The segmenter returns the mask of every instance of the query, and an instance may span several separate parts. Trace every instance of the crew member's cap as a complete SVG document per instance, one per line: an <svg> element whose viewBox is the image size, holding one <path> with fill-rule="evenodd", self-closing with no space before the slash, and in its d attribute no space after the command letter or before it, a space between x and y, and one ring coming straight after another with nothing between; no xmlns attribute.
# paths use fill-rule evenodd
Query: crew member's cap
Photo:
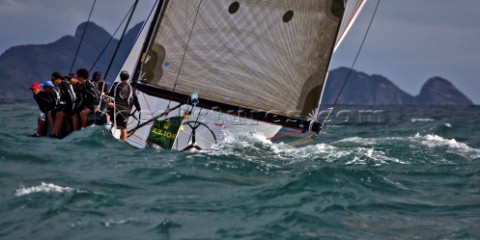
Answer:
<svg viewBox="0 0 480 240"><path fill-rule="evenodd" d="M71 79L69 78L77 78L77 74L75 73L69 73L67 77L67 78Z"/></svg>
<svg viewBox="0 0 480 240"><path fill-rule="evenodd" d="M124 70L120 72L120 79L123 80L127 80L130 76L128 71Z"/></svg>
<svg viewBox="0 0 480 240"><path fill-rule="evenodd" d="M51 81L47 81L43 83L40 85L43 87L54 87L54 85Z"/></svg>
<svg viewBox="0 0 480 240"><path fill-rule="evenodd" d="M98 71L97 71L93 73L93 80L98 80L96 79L100 80L102 76L102 73Z"/></svg>
<svg viewBox="0 0 480 240"><path fill-rule="evenodd" d="M40 89L41 87L42 86L38 83L36 82L34 83L33 83L30 89L32 90L36 89Z"/></svg>
<svg viewBox="0 0 480 240"><path fill-rule="evenodd" d="M53 72L51 76L52 76L52 79L59 79L63 80L65 78L58 72Z"/></svg>

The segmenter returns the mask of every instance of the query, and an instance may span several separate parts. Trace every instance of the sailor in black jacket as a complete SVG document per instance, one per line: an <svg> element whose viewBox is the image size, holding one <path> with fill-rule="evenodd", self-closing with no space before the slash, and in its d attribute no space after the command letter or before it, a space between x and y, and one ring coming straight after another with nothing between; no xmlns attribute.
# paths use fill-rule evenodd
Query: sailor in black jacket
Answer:
<svg viewBox="0 0 480 240"><path fill-rule="evenodd" d="M51 116L51 112L57 104L58 100L58 94L52 89L53 85L51 81L48 81L42 84L34 83L30 89L32 90L33 96L39 107L41 112L38 118L38 123L37 132L31 136L45 136L47 133L47 125L51 130L53 126L53 121ZM44 87L44 91L40 91L40 87ZM48 120L48 125L47 124L47 118Z"/></svg>
<svg viewBox="0 0 480 240"><path fill-rule="evenodd" d="M121 82L112 87L112 91L111 93L114 97L115 101L114 102L115 112L114 120L117 128L122 131L121 140L127 140L127 123L132 107L135 106L137 111L142 111L133 87L129 84L128 80L130 76L127 71L121 71L120 76ZM112 103L109 107L113 107Z"/></svg>
<svg viewBox="0 0 480 240"><path fill-rule="evenodd" d="M54 114L52 114L54 121L54 125L52 133L52 137L61 137L61 130L66 116L71 116L75 107L75 104L77 97L74 90L72 86L69 82L65 81L63 76L57 72L53 72L52 75L52 83L57 87L59 91L60 99L59 103L56 108Z"/></svg>
<svg viewBox="0 0 480 240"><path fill-rule="evenodd" d="M92 82L88 80L89 76L89 71L85 68L79 68L76 72L79 82L84 86L83 93L84 102L81 110L79 113L81 120L83 128L87 127L89 122L88 123L88 118L89 114L97 112L99 108L100 96L100 91L96 88Z"/></svg>

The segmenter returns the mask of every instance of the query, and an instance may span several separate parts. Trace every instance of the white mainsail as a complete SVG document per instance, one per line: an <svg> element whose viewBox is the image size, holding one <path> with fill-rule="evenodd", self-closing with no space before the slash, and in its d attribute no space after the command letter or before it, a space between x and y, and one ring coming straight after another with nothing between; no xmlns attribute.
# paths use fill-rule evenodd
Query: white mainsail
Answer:
<svg viewBox="0 0 480 240"><path fill-rule="evenodd" d="M286 1L254 0L237 2L212 0L179 0L168 2L148 53L153 59L144 68L148 77L146 81L160 88L189 96L194 91L198 91L202 98L245 108L266 111L274 110L281 115L290 116L305 116L315 108L325 76L337 33L341 14L332 12L333 5L339 1L325 0L290 0ZM237 10L230 10L237 4Z"/></svg>
<svg viewBox="0 0 480 240"><path fill-rule="evenodd" d="M140 149L149 145L147 140L151 132L152 124L149 119L178 104L186 104L158 119L164 119L176 116L182 116L191 109L189 96L194 92L199 94L200 103L187 121L199 125L194 130L186 123L179 132L173 148L181 151L192 142L192 131L200 148L209 148L214 142L222 139L224 132L251 131L263 132L268 138L277 133L281 126L291 126L298 129L309 130L306 118L318 105L334 46L342 40L337 31L346 32L365 0L350 0L344 9L343 0L251 0L237 1L215 0L169 0L158 6L157 20L151 23L150 33L142 32L123 68L138 73L138 92L143 111L140 121L132 120L127 127L135 130L127 141ZM149 47L142 50L145 41Z"/></svg>

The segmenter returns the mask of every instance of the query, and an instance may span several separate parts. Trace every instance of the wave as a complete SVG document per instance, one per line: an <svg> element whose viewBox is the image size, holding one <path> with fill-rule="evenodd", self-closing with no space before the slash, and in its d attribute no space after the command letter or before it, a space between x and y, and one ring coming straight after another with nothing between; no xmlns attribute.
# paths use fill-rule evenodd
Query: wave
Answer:
<svg viewBox="0 0 480 240"><path fill-rule="evenodd" d="M61 141L61 148L71 149L77 151L85 153L85 148L88 151L93 151L102 150L101 154L112 151L116 152L120 150L125 152L125 146L124 142L118 140L112 137L111 133L107 130L105 126L96 125L92 125L77 131L73 132L61 140L55 139L51 141Z"/></svg>
<svg viewBox="0 0 480 240"><path fill-rule="evenodd" d="M235 156L250 161L267 163L271 166L280 168L299 164L304 167L306 163L308 167L317 168L326 163L335 163L339 162L346 165L359 164L367 164L380 165L392 163L407 164L409 163L396 157L390 156L383 150L375 147L379 140L374 138L368 139L357 137L348 138L329 144L323 143L319 143L298 147L294 147L284 142L276 143L269 140L264 136L260 134L252 133L254 134L231 134L226 137L224 142L216 145L211 149L204 153L215 156ZM345 145L346 142L355 143L352 145ZM399 138L390 138L394 140Z"/></svg>
<svg viewBox="0 0 480 240"><path fill-rule="evenodd" d="M310 158L326 153L334 151L334 147L327 144L315 144L297 148L283 142L275 143L268 139L262 133L240 133L238 134L227 134L223 142L220 143L213 146L207 153L213 155L233 155L246 157L248 159L253 159L261 157L273 157L278 160Z"/></svg>
<svg viewBox="0 0 480 240"><path fill-rule="evenodd" d="M409 120L414 123L417 122L431 122L435 121L434 119L430 118L413 118Z"/></svg>
<svg viewBox="0 0 480 240"><path fill-rule="evenodd" d="M22 187L16 190L15 196L22 196L34 193L45 192L43 193L56 192L61 193L66 192L70 192L74 191L74 189L69 187L63 187L50 183L46 183L42 182L41 185L37 186L29 187Z"/></svg>
<svg viewBox="0 0 480 240"><path fill-rule="evenodd" d="M466 144L458 141L454 139L447 139L437 135L433 134L427 134L423 136L417 133L412 139L431 149L438 148L446 148L451 151L460 154L472 159L480 158L480 149L473 148Z"/></svg>
<svg viewBox="0 0 480 240"><path fill-rule="evenodd" d="M440 136L432 134L428 134L424 136L423 136L418 133L417 133L414 138L415 139L419 139L423 145L425 145L429 147L441 147L445 146L449 148L455 149L459 149L469 151L473 150L474 149L468 146L468 145L464 143L458 142L454 139L446 139Z"/></svg>
<svg viewBox="0 0 480 240"><path fill-rule="evenodd" d="M434 134L421 135L417 132L414 136L370 137L349 137L327 143L319 143L318 141L313 144L301 147L293 147L284 142L276 143L271 141L261 134L251 133L253 134L229 134L223 142L216 145L211 149L202 153L212 156L232 156L273 168L284 168L291 166L314 168L322 167L326 164L333 163L343 165L360 165L379 166L391 164L451 164L462 160L472 160L480 157L480 150L472 147L465 143L452 139L447 139Z"/></svg>

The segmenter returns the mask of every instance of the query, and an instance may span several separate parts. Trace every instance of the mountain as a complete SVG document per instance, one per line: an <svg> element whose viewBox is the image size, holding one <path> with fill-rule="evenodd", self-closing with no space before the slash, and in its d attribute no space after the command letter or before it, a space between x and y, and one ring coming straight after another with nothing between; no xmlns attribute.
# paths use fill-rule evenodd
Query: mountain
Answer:
<svg viewBox="0 0 480 240"><path fill-rule="evenodd" d="M43 82L49 79L52 72L56 71L67 74L71 66L80 41L83 37L81 46L73 67L73 71L81 67L85 67L94 71L98 70L105 73L119 40L115 39L105 30L92 22L79 24L74 36L65 36L52 43L40 45L26 45L13 47L4 52L0 57L0 102L19 100L31 100L32 98L29 88L33 82ZM433 77L424 84L418 96L412 96L399 88L388 79L380 75L370 75L348 68L342 67L330 71L323 99L323 104L333 104L348 75L348 80L342 92L338 97L338 104L359 105L473 105L472 101L451 84L448 80L438 77ZM115 74L119 72L122 65L128 54L143 23L139 23L126 34L108 75L108 81L112 81ZM87 31L83 36L84 28L87 27Z"/></svg>
<svg viewBox="0 0 480 240"><path fill-rule="evenodd" d="M419 95L414 98L414 103L422 105L473 105L472 101L457 89L447 80L440 77L433 77L428 80L422 87Z"/></svg>
<svg viewBox="0 0 480 240"><path fill-rule="evenodd" d="M32 97L28 89L33 82L43 82L50 79L51 73L55 71L65 74L67 74L72 66L76 52L83 35L83 39L72 69L73 72L82 67L105 73L119 40L115 39L105 30L92 22L84 22L77 27L76 32L74 36L65 36L52 43L37 45L25 45L12 47L3 53L0 57L0 83L2 87L0 90L0 101L9 101L19 99L31 99ZM109 74L113 74L119 71L131 48L137 35L143 23L139 23L128 31L124 38L113 63ZM87 31L83 34L85 27L87 27Z"/></svg>
<svg viewBox="0 0 480 240"><path fill-rule="evenodd" d="M448 80L438 77L434 77L428 80L422 87L419 95L413 96L400 89L391 81L380 75L370 75L344 67L330 71L322 102L324 104L330 104L334 103L336 97L338 96L337 104L356 105L473 105L472 101L456 88ZM348 75L348 79L343 90L339 96L338 95L342 88Z"/></svg>

